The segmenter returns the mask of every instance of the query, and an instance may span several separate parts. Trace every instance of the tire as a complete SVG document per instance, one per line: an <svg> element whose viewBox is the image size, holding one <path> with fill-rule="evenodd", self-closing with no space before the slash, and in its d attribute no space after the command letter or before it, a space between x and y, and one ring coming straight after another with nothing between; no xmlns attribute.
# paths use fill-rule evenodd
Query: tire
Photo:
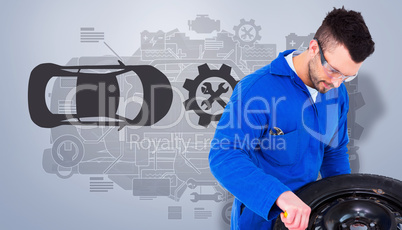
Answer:
<svg viewBox="0 0 402 230"><path fill-rule="evenodd" d="M340 229L361 230L365 229L370 230L375 230L379 229L384 230L402 230L402 182L394 179L378 175L362 174L350 174L326 178L306 185L298 190L295 194L299 196L305 203L311 207L311 212L309 222L308 229L321 229L325 230ZM273 229L280 230L287 229L278 216Z"/></svg>

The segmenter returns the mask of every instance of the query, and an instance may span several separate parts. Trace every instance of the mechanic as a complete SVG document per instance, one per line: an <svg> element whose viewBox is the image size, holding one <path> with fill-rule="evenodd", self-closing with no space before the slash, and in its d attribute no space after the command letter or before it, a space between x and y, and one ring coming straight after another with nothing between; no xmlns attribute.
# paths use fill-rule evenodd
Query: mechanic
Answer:
<svg viewBox="0 0 402 230"><path fill-rule="evenodd" d="M278 214L288 229L307 229L311 209L292 192L304 185L316 181L320 172L322 178L351 173L347 151L348 138L347 127L347 114L349 107L349 100L346 88L342 82L354 79L364 60L374 52L374 44L369 31L360 13L341 7L328 13L315 35L314 39L310 41L308 49L303 52L291 50L280 53L278 57L268 65L243 78L236 86L217 126L209 156L210 167L213 174L222 185L235 196L231 216L231 229L272 229Z"/></svg>

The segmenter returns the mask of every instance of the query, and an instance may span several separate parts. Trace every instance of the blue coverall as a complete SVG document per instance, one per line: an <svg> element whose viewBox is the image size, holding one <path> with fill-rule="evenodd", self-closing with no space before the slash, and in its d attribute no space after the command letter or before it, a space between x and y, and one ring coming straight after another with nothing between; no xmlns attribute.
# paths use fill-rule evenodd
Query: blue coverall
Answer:
<svg viewBox="0 0 402 230"><path fill-rule="evenodd" d="M349 107L349 100L346 88L344 84L324 94L318 93L315 104L304 83L289 66L284 57L294 50L290 50L282 53L270 64L245 77L237 84L217 126L209 156L210 167L213 174L220 183L235 196L231 216L231 229L271 229L281 210L276 206L275 202L282 193L289 190L294 191L306 184L317 180L319 171L323 178L337 175L351 173L347 151L348 136L347 131L347 114ZM279 127L285 135L270 135L270 130L276 133L274 127Z"/></svg>

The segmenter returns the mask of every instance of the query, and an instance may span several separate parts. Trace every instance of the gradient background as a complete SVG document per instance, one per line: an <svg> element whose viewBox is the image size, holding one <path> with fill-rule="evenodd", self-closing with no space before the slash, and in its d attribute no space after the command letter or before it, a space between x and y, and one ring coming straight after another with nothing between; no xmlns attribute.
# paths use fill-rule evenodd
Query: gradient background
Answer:
<svg viewBox="0 0 402 230"><path fill-rule="evenodd" d="M42 151L49 146L50 130L37 127L30 119L27 101L27 89L30 73L37 64L49 62L64 65L71 57L113 55L103 43L88 44L80 43L80 27L93 27L105 33L105 41L121 56L129 56L140 47L140 32L178 29L183 32L188 31L187 20L193 20L197 14L209 14L210 18L221 20L221 28L230 31L242 18L255 20L262 28L260 43L277 44L277 51L281 52L286 48L285 37L291 33L303 36L316 31L328 11L344 4L346 8L362 12L376 44L376 51L361 67L359 82L359 90L363 95L366 105L357 111L357 122L365 128L362 138L354 144L359 145L360 172L384 175L402 180L400 151L401 107L402 92L398 89L402 84L400 73L401 54L399 50L402 31L401 3L393 1L369 1L365 0L345 1L214 1L210 0L198 1L159 0L153 1L41 1L2 1L0 12L2 34L0 38L2 75L0 84L2 132L0 142L2 147L0 173L0 229L134 229L229 229L228 225L221 222L220 209L215 211L214 202L210 202L210 210L214 211L212 217L206 220L194 220L192 208L183 203L183 218L179 220L167 220L167 206L179 205L174 200L160 198L155 202L138 201L131 193L118 188L108 193L96 194L88 192L88 176L77 176L64 180L45 172L42 167Z"/></svg>

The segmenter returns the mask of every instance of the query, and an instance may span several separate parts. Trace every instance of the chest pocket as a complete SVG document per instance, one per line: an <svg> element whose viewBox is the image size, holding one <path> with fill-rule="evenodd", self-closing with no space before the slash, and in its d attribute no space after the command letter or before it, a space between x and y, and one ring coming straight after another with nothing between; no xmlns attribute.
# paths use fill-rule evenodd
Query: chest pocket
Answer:
<svg viewBox="0 0 402 230"><path fill-rule="evenodd" d="M277 165L282 166L289 166L293 165L300 160L300 154L301 156L299 145L299 130L294 130L296 131L289 132L282 135L272 135L268 134L263 138L261 140L260 144L260 148L262 152L265 159Z"/></svg>

